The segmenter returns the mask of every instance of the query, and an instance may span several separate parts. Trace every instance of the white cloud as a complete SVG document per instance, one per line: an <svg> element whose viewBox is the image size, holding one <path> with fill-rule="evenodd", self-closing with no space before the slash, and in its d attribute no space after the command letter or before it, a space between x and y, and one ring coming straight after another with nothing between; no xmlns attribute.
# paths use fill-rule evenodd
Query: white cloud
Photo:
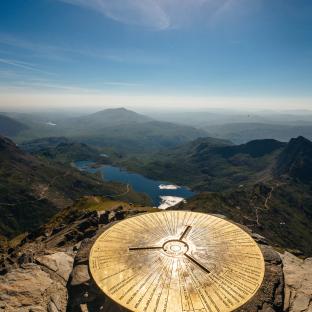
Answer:
<svg viewBox="0 0 312 312"><path fill-rule="evenodd" d="M208 19L233 0L58 0L66 3L91 9L96 11L116 21L127 24L137 25L158 30L180 27L191 22L196 21L199 16L204 19Z"/></svg>
<svg viewBox="0 0 312 312"><path fill-rule="evenodd" d="M49 73L44 71L38 68L34 65L30 63L17 60L5 58L0 58L0 63L10 66L16 67L22 69L31 71L44 73L51 74Z"/></svg>
<svg viewBox="0 0 312 312"><path fill-rule="evenodd" d="M64 62L73 62L76 57L83 57L111 61L117 63L125 63L155 65L165 64L169 63L167 56L161 56L153 52L149 52L139 49L124 49L104 48L106 49L85 47L81 45L77 47L68 44L67 46L61 45L54 45L38 42L36 42L20 38L14 35L0 32L0 46L9 46L31 52L32 59L45 59ZM5 54L0 49L0 55Z"/></svg>
<svg viewBox="0 0 312 312"><path fill-rule="evenodd" d="M139 25L156 29L164 29L170 27L170 22L169 18L166 13L162 8L156 1L152 0L58 0L67 3L74 5L82 6L91 9L95 10L116 21L127 24Z"/></svg>

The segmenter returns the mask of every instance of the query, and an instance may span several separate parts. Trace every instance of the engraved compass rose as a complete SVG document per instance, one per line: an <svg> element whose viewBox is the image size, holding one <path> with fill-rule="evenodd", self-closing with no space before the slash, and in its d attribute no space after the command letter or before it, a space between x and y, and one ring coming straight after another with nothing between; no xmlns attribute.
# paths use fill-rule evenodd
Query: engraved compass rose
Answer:
<svg viewBox="0 0 312 312"><path fill-rule="evenodd" d="M264 260L260 249L251 237L236 225L223 219L207 214L184 211L163 211L154 213L140 215L122 221L114 225L99 236L92 248L90 254L90 270L94 280L104 294L121 306L131 311L144 312L223 312L232 311L241 306L254 296L261 285L264 274Z"/></svg>

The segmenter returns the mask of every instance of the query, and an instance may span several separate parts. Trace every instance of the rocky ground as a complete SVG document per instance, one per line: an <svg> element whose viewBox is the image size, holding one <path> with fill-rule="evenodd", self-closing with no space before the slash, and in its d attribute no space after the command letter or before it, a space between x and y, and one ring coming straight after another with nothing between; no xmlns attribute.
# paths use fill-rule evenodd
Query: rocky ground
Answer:
<svg viewBox="0 0 312 312"><path fill-rule="evenodd" d="M39 312L43 311L54 312L93 312L97 311L118 312L123 310L118 308L102 295L90 278L88 267L88 260L90 248L97 237L108 227L122 219L143 211L126 211L119 207L112 211L92 212L79 211L69 213L66 217L50 226L43 227L35 233L30 234L25 238L14 248L4 251L0 263L0 311L13 312ZM251 233L263 251L266 267L264 282L254 298L238 310L240 311L263 312L279 311L300 312L312 312L312 258L302 260L289 253L280 254L267 244L266 239L256 234Z"/></svg>

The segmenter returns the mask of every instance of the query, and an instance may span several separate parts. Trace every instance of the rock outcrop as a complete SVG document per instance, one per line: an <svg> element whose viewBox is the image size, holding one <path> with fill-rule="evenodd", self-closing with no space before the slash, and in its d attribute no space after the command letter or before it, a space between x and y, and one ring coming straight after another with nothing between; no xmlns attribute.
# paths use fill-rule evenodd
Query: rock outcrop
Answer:
<svg viewBox="0 0 312 312"><path fill-rule="evenodd" d="M20 268L14 269L5 275L0 277L0 310L10 312L31 312L41 312L46 311L53 312L66 311L68 296L66 286L66 281L57 278L50 270L46 270L39 265L32 263L20 266Z"/></svg>
<svg viewBox="0 0 312 312"><path fill-rule="evenodd" d="M312 258L310 258L303 260L291 254L291 253L286 252L281 256L282 258L284 267L285 289L284 307L284 311L295 312L312 312Z"/></svg>

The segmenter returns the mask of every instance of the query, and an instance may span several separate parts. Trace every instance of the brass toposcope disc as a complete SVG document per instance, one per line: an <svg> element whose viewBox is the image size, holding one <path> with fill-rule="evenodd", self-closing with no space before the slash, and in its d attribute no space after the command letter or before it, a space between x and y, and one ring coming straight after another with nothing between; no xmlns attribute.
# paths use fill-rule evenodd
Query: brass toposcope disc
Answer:
<svg viewBox="0 0 312 312"><path fill-rule="evenodd" d="M184 211L164 211L131 217L112 226L97 239L91 250L90 257L90 271L96 283L109 298L131 311L148 312L216 312L232 311L245 303L254 296L261 284L264 276L264 260L260 249L251 237L239 227L223 219L207 214Z"/></svg>

